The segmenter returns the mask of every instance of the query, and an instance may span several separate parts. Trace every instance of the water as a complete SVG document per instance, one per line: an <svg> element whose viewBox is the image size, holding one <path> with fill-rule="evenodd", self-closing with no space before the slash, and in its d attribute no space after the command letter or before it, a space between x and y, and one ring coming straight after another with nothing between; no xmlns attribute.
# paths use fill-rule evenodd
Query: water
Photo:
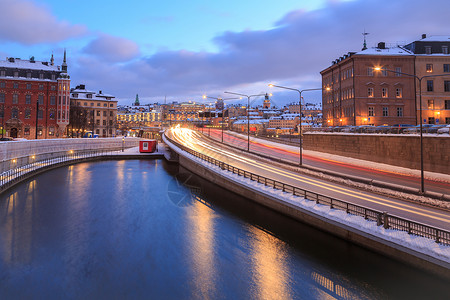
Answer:
<svg viewBox="0 0 450 300"><path fill-rule="evenodd" d="M134 160L87 163L52 170L20 185L0 197L0 294L2 299L32 298L43 299L299 299L447 299L450 294L450 282L376 254L299 223L210 184L184 170L161 161Z"/></svg>

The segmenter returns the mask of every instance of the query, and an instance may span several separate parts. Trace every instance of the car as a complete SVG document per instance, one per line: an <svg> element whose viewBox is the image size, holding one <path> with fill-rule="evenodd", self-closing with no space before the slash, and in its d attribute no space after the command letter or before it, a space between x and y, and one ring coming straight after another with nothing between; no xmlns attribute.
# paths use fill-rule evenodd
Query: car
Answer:
<svg viewBox="0 0 450 300"><path fill-rule="evenodd" d="M350 133L355 132L356 126L354 126L348 125L350 126L346 126L340 131L343 132Z"/></svg>
<svg viewBox="0 0 450 300"><path fill-rule="evenodd" d="M428 128L427 129L427 133L437 133L438 130L442 128L446 127L446 125L434 125Z"/></svg>
<svg viewBox="0 0 450 300"><path fill-rule="evenodd" d="M403 130L403 133L408 133L406 134L415 133L419 133L420 131L420 125L415 125L417 126L409 127ZM432 127L434 125L432 124L422 124L422 131L423 133L427 132L428 128Z"/></svg>
<svg viewBox="0 0 450 300"><path fill-rule="evenodd" d="M375 126L369 125L359 125L361 126L357 126L355 129L355 132L358 133L366 133L369 127L370 128Z"/></svg>
<svg viewBox="0 0 450 300"><path fill-rule="evenodd" d="M399 133L403 133L403 131L407 128L415 126L416 125L408 124L395 124L389 129L388 133L393 133L397 134Z"/></svg>
<svg viewBox="0 0 450 300"><path fill-rule="evenodd" d="M450 124L448 125L447 125L444 127L438 129L437 132L439 134L450 134Z"/></svg>
<svg viewBox="0 0 450 300"><path fill-rule="evenodd" d="M13 138L9 137L2 137L1 136L0 141L13 141Z"/></svg>

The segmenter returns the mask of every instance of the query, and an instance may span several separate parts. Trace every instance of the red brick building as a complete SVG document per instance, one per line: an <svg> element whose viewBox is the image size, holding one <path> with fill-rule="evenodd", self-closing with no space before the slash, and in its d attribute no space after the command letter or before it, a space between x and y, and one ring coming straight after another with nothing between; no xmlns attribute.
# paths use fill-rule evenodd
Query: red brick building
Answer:
<svg viewBox="0 0 450 300"><path fill-rule="evenodd" d="M62 137L69 120L70 98L70 78L67 73L66 54L64 51L64 60L61 66L54 65L53 55L50 62L35 61L33 57L29 61L16 58L8 58L0 63L0 133L2 137L6 137L34 139Z"/></svg>

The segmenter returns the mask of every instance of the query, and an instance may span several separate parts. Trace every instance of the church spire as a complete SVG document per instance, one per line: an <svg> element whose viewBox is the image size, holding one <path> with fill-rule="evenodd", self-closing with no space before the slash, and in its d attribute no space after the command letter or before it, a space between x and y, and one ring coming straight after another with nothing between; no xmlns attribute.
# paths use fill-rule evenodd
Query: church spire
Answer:
<svg viewBox="0 0 450 300"><path fill-rule="evenodd" d="M67 73L67 69L66 56L66 49L64 49L64 56L62 66L62 71L63 73Z"/></svg>
<svg viewBox="0 0 450 300"><path fill-rule="evenodd" d="M51 60L50 61L52 67L54 64L54 58L53 53L52 51Z"/></svg>
<svg viewBox="0 0 450 300"><path fill-rule="evenodd" d="M136 94L136 98L134 104L135 106L139 106L140 105L139 98L138 94Z"/></svg>
<svg viewBox="0 0 450 300"><path fill-rule="evenodd" d="M363 51L367 49L366 36L370 33L366 33L364 28L364 32L362 34L364 37L364 41L362 51L363 49Z"/></svg>

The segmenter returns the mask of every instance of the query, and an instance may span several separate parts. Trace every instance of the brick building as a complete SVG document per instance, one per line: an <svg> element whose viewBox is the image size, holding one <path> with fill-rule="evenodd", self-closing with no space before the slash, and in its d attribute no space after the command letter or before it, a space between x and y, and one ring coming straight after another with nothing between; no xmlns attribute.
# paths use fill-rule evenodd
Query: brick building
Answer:
<svg viewBox="0 0 450 300"><path fill-rule="evenodd" d="M49 62L36 61L33 57L28 60L24 60L17 58L8 58L4 61L0 61L0 106L1 136L6 137L34 139L35 138L47 138L62 137L69 120L69 100L70 78L67 73L66 52L64 52L64 59L61 67L54 65L53 54Z"/></svg>
<svg viewBox="0 0 450 300"><path fill-rule="evenodd" d="M359 52L351 52L333 61L331 66L321 71L323 92L322 96L323 118L323 126L357 125L372 125L419 124L419 107L420 91L418 83L414 76L421 78L427 76L422 81L422 96L423 122L432 124L439 123L450 123L450 76L445 76L450 70L450 56L447 51L450 46L450 37L427 37L423 35L421 40L413 42L404 46L386 47L385 43L379 43L377 47L369 49L365 47ZM434 73L441 76L433 77ZM378 72L375 68L382 68Z"/></svg>

